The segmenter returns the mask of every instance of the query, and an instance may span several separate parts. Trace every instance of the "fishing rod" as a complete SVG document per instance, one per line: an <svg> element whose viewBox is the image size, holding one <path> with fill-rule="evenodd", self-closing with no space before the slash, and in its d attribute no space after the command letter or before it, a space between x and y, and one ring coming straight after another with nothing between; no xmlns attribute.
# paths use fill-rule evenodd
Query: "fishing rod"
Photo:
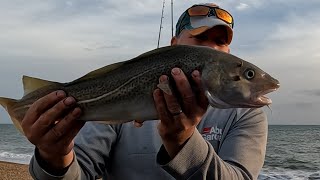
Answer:
<svg viewBox="0 0 320 180"><path fill-rule="evenodd" d="M173 36L173 29L174 31L173 22L173 0L171 0L171 19L172 33L172 38Z"/></svg>
<svg viewBox="0 0 320 180"><path fill-rule="evenodd" d="M160 39L161 35L161 30L163 27L162 26L162 22L164 17L163 14L164 14L165 0L163 0L162 15L161 13L160 27L159 32L158 43L157 48L159 48Z"/></svg>

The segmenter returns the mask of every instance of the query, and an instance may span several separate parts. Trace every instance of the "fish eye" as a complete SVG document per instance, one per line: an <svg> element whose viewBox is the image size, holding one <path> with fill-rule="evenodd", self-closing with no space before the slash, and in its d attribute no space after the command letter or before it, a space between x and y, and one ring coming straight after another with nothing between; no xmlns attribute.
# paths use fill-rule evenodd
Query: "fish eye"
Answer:
<svg viewBox="0 0 320 180"><path fill-rule="evenodd" d="M250 80L254 78L255 74L255 71L251 69L247 69L244 73L246 79Z"/></svg>

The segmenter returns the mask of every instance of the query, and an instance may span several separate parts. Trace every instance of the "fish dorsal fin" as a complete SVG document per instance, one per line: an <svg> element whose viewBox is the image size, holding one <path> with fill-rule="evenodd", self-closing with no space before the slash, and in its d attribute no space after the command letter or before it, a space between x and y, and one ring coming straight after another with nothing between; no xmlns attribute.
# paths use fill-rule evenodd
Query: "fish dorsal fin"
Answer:
<svg viewBox="0 0 320 180"><path fill-rule="evenodd" d="M173 49L175 49L183 46L181 45L177 45L173 46L166 46L152 50L144 53L136 57L135 59L138 58L142 58L148 56L149 56L160 53L161 52L163 52Z"/></svg>
<svg viewBox="0 0 320 180"><path fill-rule="evenodd" d="M49 85L56 84L57 84L57 82L49 81L37 78L27 76L23 76L22 81L23 81L24 95L26 95L38 89Z"/></svg>
<svg viewBox="0 0 320 180"><path fill-rule="evenodd" d="M76 80L74 81L79 81L86 80L96 77L100 76L106 73L116 69L122 66L125 62L119 62L117 63L111 64L95 70L90 72L87 74Z"/></svg>
<svg viewBox="0 0 320 180"><path fill-rule="evenodd" d="M132 59L125 61L119 62L105 66L103 67L90 72L89 73L74 81L72 82L77 82L101 76L116 69L117 69L127 63L135 61L138 61L143 58L149 56L156 54L160 53L158 52L162 52L176 48L172 46L167 46L165 47L164 47L152 50L144 53Z"/></svg>

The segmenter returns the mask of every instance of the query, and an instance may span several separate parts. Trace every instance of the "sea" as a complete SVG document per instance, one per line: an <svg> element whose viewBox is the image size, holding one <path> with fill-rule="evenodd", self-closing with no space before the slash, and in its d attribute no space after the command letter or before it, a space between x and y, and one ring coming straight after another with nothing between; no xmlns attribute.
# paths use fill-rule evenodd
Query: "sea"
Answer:
<svg viewBox="0 0 320 180"><path fill-rule="evenodd" d="M259 176L258 180L320 180L320 126L276 125L270 125L268 139L267 152L264 166ZM0 161L15 162L17 163L28 164L34 152L34 146L23 136L17 131L13 125L6 125L0 124Z"/></svg>

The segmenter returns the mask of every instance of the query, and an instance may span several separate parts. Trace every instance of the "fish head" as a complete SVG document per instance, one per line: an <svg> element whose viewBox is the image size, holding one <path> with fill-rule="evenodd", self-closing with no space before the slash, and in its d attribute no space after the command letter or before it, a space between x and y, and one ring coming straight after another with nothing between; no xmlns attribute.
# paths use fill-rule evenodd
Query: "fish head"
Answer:
<svg viewBox="0 0 320 180"><path fill-rule="evenodd" d="M241 59L231 55L226 55L227 59L222 58L219 60L214 60L207 63L204 68L202 74L202 82L204 86L206 95L211 106L219 108L255 108L260 107L271 104L272 100L264 95L274 91L275 91L281 86L278 80L270 76L270 75L254 65Z"/></svg>

